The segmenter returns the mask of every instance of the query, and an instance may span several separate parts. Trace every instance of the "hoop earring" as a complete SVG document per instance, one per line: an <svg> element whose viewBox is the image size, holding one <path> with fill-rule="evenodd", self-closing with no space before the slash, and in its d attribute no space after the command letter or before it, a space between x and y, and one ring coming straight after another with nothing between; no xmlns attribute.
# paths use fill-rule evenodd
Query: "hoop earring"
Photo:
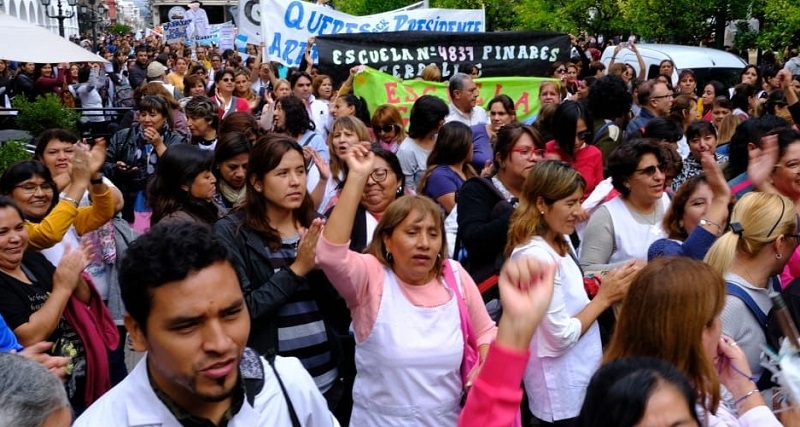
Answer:
<svg viewBox="0 0 800 427"><path fill-rule="evenodd" d="M782 259L782 254L778 253L775 254L775 259L779 260Z"/></svg>

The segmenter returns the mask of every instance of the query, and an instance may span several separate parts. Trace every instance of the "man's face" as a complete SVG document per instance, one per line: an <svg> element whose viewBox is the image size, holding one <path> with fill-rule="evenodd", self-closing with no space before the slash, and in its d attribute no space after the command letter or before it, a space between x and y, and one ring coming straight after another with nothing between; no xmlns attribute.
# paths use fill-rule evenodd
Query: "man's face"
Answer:
<svg viewBox="0 0 800 427"><path fill-rule="evenodd" d="M148 63L148 53L144 50L143 50L136 53L136 59L139 64L144 65Z"/></svg>
<svg viewBox="0 0 800 427"><path fill-rule="evenodd" d="M205 60L206 56L206 52L205 48L197 48L196 53L197 59L200 60Z"/></svg>
<svg viewBox="0 0 800 427"><path fill-rule="evenodd" d="M311 80L304 76L298 78L293 89L294 95L305 101L309 100L311 93Z"/></svg>
<svg viewBox="0 0 800 427"><path fill-rule="evenodd" d="M456 105L458 107L463 110L470 109L476 106L479 93L478 89L472 78L468 78L464 80L464 85L463 90L457 91L454 92L455 97L453 101Z"/></svg>
<svg viewBox="0 0 800 427"><path fill-rule="evenodd" d="M673 95L665 83L658 83L653 86L650 99L650 106L654 113L659 117L664 117L669 113L673 99Z"/></svg>
<svg viewBox="0 0 800 427"><path fill-rule="evenodd" d="M212 55L211 60L212 67L216 70L222 69L223 66L221 57L218 55Z"/></svg>
<svg viewBox="0 0 800 427"><path fill-rule="evenodd" d="M151 291L152 304L146 327L126 315L125 324L132 337L135 349L148 352L148 369L157 386L184 408L196 408L205 404L222 401L230 397L236 385L239 374L238 366L249 334L250 320L236 273L230 263L226 261L212 264L198 271L192 272L184 279L167 283Z"/></svg>

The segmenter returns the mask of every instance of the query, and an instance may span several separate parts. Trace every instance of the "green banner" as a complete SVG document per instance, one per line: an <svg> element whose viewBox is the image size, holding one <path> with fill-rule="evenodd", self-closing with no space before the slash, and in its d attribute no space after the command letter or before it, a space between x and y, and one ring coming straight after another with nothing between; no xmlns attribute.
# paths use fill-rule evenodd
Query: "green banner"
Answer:
<svg viewBox="0 0 800 427"><path fill-rule="evenodd" d="M378 106L385 104L392 104L399 109L406 125L412 105L420 96L428 94L437 96L449 103L449 94L447 89L448 83L437 83L420 80L402 80L368 67L354 77L354 93L366 100L371 115ZM501 94L508 95L515 103L518 121L523 121L536 115L539 110L538 92L540 83L544 81L557 81L553 79L533 77L492 77L475 79L480 93L477 103L488 110L486 104L494 97Z"/></svg>

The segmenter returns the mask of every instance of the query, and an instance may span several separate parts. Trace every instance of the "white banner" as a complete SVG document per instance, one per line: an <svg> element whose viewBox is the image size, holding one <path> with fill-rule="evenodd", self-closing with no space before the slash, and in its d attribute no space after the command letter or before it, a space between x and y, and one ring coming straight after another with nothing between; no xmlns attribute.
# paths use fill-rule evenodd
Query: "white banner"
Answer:
<svg viewBox="0 0 800 427"><path fill-rule="evenodd" d="M247 36L249 43L258 44L263 39L267 45L268 57L289 66L297 66L301 61L308 38L313 36L344 33L408 31L479 32L485 32L485 10L441 9L422 9L403 11L394 11L368 16L355 16L336 11L330 8L298 0L262 0L259 4L252 0L239 0L239 32ZM316 61L316 47L311 54Z"/></svg>

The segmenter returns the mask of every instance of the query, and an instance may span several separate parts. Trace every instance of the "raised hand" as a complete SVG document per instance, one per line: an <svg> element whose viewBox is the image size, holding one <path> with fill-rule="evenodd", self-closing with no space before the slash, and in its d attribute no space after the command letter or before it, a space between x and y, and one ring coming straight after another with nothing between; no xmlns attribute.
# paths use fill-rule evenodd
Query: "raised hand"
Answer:
<svg viewBox="0 0 800 427"><path fill-rule="evenodd" d="M88 249L82 245L80 248L73 249L67 244L63 255L58 265L54 274L54 286L62 286L71 292L75 290L80 280L82 271L89 265L89 260Z"/></svg>
<svg viewBox="0 0 800 427"><path fill-rule="evenodd" d="M303 146L304 156L307 155L313 162L317 168L320 175L320 180L328 180L331 176L331 172L329 164L321 156L316 150L311 147L308 146L304 147Z"/></svg>
<svg viewBox="0 0 800 427"><path fill-rule="evenodd" d="M94 173L93 166L90 162L89 154L87 150L84 150L79 148L74 152L74 156L71 162L70 175L71 182L88 185L91 175Z"/></svg>
<svg viewBox="0 0 800 427"><path fill-rule="evenodd" d="M551 263L540 261L532 257L523 257L509 259L501 270L498 283L503 309L503 315L501 319L496 342L505 346L521 349L527 349L531 339L538 325L548 309L553 292L556 266Z"/></svg>
<svg viewBox="0 0 800 427"><path fill-rule="evenodd" d="M360 142L349 147L343 156L348 168L348 174L355 174L364 177L372 173L374 166L375 155L371 150L371 144L368 142Z"/></svg>
<svg viewBox="0 0 800 427"><path fill-rule="evenodd" d="M714 195L723 197L725 196L730 197L730 189L718 164L713 153L709 151L701 153L701 162L704 174L707 182Z"/></svg>
<svg viewBox="0 0 800 427"><path fill-rule="evenodd" d="M757 188L762 191L767 191L771 186L770 181L771 175L778 160L778 140L777 135L770 135L762 138L760 147L756 147L749 150L749 160L747 170L748 176Z"/></svg>
<svg viewBox="0 0 800 427"><path fill-rule="evenodd" d="M294 263L289 267L299 276L303 276L313 269L316 265L316 247L320 236L324 228L325 220L321 218L315 218L307 229L300 230L301 238L298 245L297 254Z"/></svg>

